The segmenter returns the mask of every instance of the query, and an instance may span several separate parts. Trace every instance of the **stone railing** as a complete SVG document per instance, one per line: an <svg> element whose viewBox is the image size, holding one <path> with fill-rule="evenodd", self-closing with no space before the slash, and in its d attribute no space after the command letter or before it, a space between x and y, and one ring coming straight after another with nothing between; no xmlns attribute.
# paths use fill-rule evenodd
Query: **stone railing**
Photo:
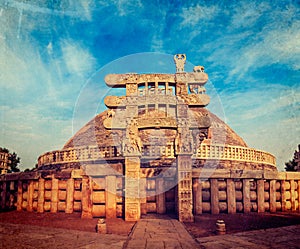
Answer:
<svg viewBox="0 0 300 249"><path fill-rule="evenodd" d="M11 210L16 209L20 211L39 212L37 213L49 212L53 213L60 212L71 213L76 212L80 212L83 218L101 217L114 218L123 216L123 200L122 196L123 186L123 181L122 176L111 175L113 176L101 175L94 181L80 171L74 170L71 172L61 172L54 174L50 174L37 172L26 172L9 174L0 176L0 210ZM114 186L113 190L114 194L106 190L107 186Z"/></svg>
<svg viewBox="0 0 300 249"><path fill-rule="evenodd" d="M217 170L207 171L199 169L200 170L193 170L193 184L194 214L209 213L215 214L222 213L233 213L242 212L240 213L257 212L259 213L264 212L300 212L299 198L300 194L300 172L281 172L258 170Z"/></svg>
<svg viewBox="0 0 300 249"><path fill-rule="evenodd" d="M84 147L79 147L62 150L58 150L45 153L38 158L38 166L56 164L60 164L76 162L91 161L111 158L110 159L121 157L121 147L115 146L104 146L100 147L96 146L86 146Z"/></svg>
<svg viewBox="0 0 300 249"><path fill-rule="evenodd" d="M59 150L48 152L40 156L38 160L38 166L55 164L59 164L77 162L92 161L104 159L110 159L123 158L121 146L104 146L100 147L96 146L86 146L84 147L80 147L63 150ZM266 164L275 166L275 157L271 154L266 152L245 147L222 145L216 144L212 145L202 144L195 153L194 158L199 159L208 159L227 160L257 163ZM155 157L175 158L174 145L169 143L167 146L157 146L143 145L142 153L142 157L148 158Z"/></svg>
<svg viewBox="0 0 300 249"><path fill-rule="evenodd" d="M196 153L196 158L203 159L209 159L228 160L239 161L259 163L268 164L274 166L276 165L276 161L274 156L270 153L250 148L238 146L234 146L215 144L211 145L207 144L201 144Z"/></svg>
<svg viewBox="0 0 300 249"><path fill-rule="evenodd" d="M124 196L125 182L123 176L117 174L113 175L101 174L92 177L87 175L81 170L71 170L73 171L49 172L27 172L8 174L0 176L0 210L13 209L40 212L63 212L67 213L80 212L83 217L105 217L109 218L124 217L124 204L125 200ZM248 170L212 170L194 169L192 173L193 185L193 200L194 214L210 213L215 214L221 213L276 212L300 212L300 172L273 172L261 170L254 171ZM170 191L159 194L159 199L155 196L162 183L174 183L169 178L154 177L140 179L140 188L147 192L147 198L143 197L146 208L142 213L152 212L163 213L167 212L166 206L171 204L175 208L175 191L170 197ZM167 201L173 199L172 203Z"/></svg>

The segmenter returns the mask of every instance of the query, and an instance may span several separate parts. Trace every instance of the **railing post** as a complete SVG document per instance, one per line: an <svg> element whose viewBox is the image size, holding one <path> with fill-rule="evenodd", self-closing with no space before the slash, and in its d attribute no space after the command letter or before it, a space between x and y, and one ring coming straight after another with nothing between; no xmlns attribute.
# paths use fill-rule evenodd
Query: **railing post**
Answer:
<svg viewBox="0 0 300 249"><path fill-rule="evenodd" d="M202 186L201 179L193 179L193 195L194 199L193 204L194 202L194 212L196 215L201 214L202 214Z"/></svg>
<svg viewBox="0 0 300 249"><path fill-rule="evenodd" d="M248 179L243 179L243 199L244 213L249 213L251 210L250 192L250 180Z"/></svg>
<svg viewBox="0 0 300 249"><path fill-rule="evenodd" d="M32 180L30 180L28 186L27 207L27 211L32 212L33 210L33 199L34 185L34 181Z"/></svg>
<svg viewBox="0 0 300 249"><path fill-rule="evenodd" d="M258 209L258 213L265 212L264 201L264 180L262 179L258 179L257 182L257 201Z"/></svg>
<svg viewBox="0 0 300 249"><path fill-rule="evenodd" d="M23 194L23 184L21 180L18 180L18 184L17 197L17 211L21 211L22 210Z"/></svg>
<svg viewBox="0 0 300 249"><path fill-rule="evenodd" d="M5 181L3 181L2 184L1 200L1 206L2 210L5 209L6 205L6 198L7 182Z"/></svg>
<svg viewBox="0 0 300 249"><path fill-rule="evenodd" d="M291 207L292 211L296 211L295 198L295 182L294 180L290 180L290 184L291 200Z"/></svg>
<svg viewBox="0 0 300 249"><path fill-rule="evenodd" d="M285 189L285 185L286 181L284 180L282 180L281 183L281 204L282 210L283 212L287 211L286 206L286 200Z"/></svg>
<svg viewBox="0 0 300 249"><path fill-rule="evenodd" d="M105 204L106 210L106 218L116 218L116 176L106 176L105 179L106 184L105 195L106 200Z"/></svg>
<svg viewBox="0 0 300 249"><path fill-rule="evenodd" d="M92 211L91 194L91 188L90 184L89 177L85 176L82 179L82 216L80 217L85 218L92 218Z"/></svg>
<svg viewBox="0 0 300 249"><path fill-rule="evenodd" d="M219 214L219 192L218 183L218 179L210 179L211 187L211 210L212 214Z"/></svg>
<svg viewBox="0 0 300 249"><path fill-rule="evenodd" d="M276 213L276 180L270 180L270 212L274 213L275 211Z"/></svg>
<svg viewBox="0 0 300 249"><path fill-rule="evenodd" d="M37 212L39 213L43 213L44 211L44 196L45 184L45 180L42 178L40 178L38 184L38 197Z"/></svg>
<svg viewBox="0 0 300 249"><path fill-rule="evenodd" d="M58 209L58 179L56 179L53 175L52 177L52 181L51 198L51 208L50 212L52 213L56 213Z"/></svg>
<svg viewBox="0 0 300 249"><path fill-rule="evenodd" d="M233 179L227 179L227 200L228 212L229 214L236 213L236 198L235 185Z"/></svg>
<svg viewBox="0 0 300 249"><path fill-rule="evenodd" d="M69 178L67 181L67 186L66 193L67 191L66 195L67 193L66 200L66 206L65 213L73 213L74 199L74 180L73 178Z"/></svg>

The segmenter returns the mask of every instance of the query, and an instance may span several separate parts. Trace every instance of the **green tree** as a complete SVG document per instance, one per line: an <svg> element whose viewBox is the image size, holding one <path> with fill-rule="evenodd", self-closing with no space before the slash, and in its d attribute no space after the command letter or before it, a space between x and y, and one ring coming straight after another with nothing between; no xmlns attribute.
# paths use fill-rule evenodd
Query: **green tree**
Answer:
<svg viewBox="0 0 300 249"><path fill-rule="evenodd" d="M293 160L289 160L289 161L285 163L285 170L288 171L296 171L296 168L297 164L294 159Z"/></svg>
<svg viewBox="0 0 300 249"><path fill-rule="evenodd" d="M5 148L1 148L0 146L0 152L10 153L9 152L9 150Z"/></svg>
<svg viewBox="0 0 300 249"><path fill-rule="evenodd" d="M10 154L9 158L10 162L9 164L10 168L10 172L18 172L21 170L18 167L19 162L20 164L20 156L19 158L15 152L11 153L13 154Z"/></svg>

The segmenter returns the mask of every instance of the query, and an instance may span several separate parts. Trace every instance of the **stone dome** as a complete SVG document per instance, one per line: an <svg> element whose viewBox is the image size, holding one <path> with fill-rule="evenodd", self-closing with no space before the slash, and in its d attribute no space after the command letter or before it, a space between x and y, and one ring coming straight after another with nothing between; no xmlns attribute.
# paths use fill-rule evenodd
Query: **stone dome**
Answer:
<svg viewBox="0 0 300 249"><path fill-rule="evenodd" d="M276 169L274 156L267 152L249 148L243 139L228 126L225 122L205 108L210 103L210 98L206 93L204 86L209 78L201 66L195 67L193 72L184 72L181 61L177 61L175 74L162 74L158 73L144 74L129 73L125 74L110 74L105 77L107 86L125 88L126 96L108 96L103 100L108 109L96 116L84 126L71 138L66 143L62 149L46 153L39 158L38 166L57 165L63 165L63 167L69 167L87 164L100 165L108 161L112 163L118 162L124 166L125 158L138 157L141 162L140 167L161 167L176 166L176 161L182 154L190 158L189 167L196 168L209 167L213 168L238 170L245 169ZM185 56L174 57L176 61Z"/></svg>
<svg viewBox="0 0 300 249"><path fill-rule="evenodd" d="M66 149L75 147L88 146L116 146L121 145L121 140L119 139L122 135L122 130L109 130L104 127L103 122L107 116L107 111L104 111L96 116L78 131L77 131L75 135L67 141L63 148ZM206 109L202 108L197 109L195 108L191 110L194 119L206 115L210 118L211 125L208 132L208 138L203 142L207 143L211 143L222 144L226 145L248 147L244 140L223 121L217 116ZM173 136L170 131L168 135L165 131L166 136Z"/></svg>

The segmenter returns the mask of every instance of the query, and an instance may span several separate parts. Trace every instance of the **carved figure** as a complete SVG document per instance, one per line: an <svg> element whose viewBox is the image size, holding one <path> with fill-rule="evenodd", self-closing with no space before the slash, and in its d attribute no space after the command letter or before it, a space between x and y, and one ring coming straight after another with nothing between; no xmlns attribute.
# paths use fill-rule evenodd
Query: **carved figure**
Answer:
<svg viewBox="0 0 300 249"><path fill-rule="evenodd" d="M182 147L181 138L181 132L179 128L176 136L175 139L175 149L178 154L180 151L181 145Z"/></svg>
<svg viewBox="0 0 300 249"><path fill-rule="evenodd" d="M203 94L207 91L206 90L202 85L194 84L190 84L189 87L189 89L191 93L199 94Z"/></svg>
<svg viewBox="0 0 300 249"><path fill-rule="evenodd" d="M189 131L180 129L179 128L175 139L175 144L176 152L178 153L182 152L189 153L192 151L192 142L191 137L189 133Z"/></svg>
<svg viewBox="0 0 300 249"><path fill-rule="evenodd" d="M184 72L184 67L186 60L186 55L184 54L178 54L174 55L174 60L176 67L176 72Z"/></svg>
<svg viewBox="0 0 300 249"><path fill-rule="evenodd" d="M127 133L126 138L123 144L123 147L125 151L125 153L130 153L141 152L142 148L142 143L140 138L138 135L138 124L136 119L133 119L131 123L129 119L127 122Z"/></svg>
<svg viewBox="0 0 300 249"><path fill-rule="evenodd" d="M197 73L204 72L204 67L202 66L195 66L193 69L193 71Z"/></svg>
<svg viewBox="0 0 300 249"><path fill-rule="evenodd" d="M190 84L189 87L190 92L193 93L198 94L198 86L194 84Z"/></svg>
<svg viewBox="0 0 300 249"><path fill-rule="evenodd" d="M182 149L183 152L191 152L191 142L189 133L186 133L183 140Z"/></svg>

